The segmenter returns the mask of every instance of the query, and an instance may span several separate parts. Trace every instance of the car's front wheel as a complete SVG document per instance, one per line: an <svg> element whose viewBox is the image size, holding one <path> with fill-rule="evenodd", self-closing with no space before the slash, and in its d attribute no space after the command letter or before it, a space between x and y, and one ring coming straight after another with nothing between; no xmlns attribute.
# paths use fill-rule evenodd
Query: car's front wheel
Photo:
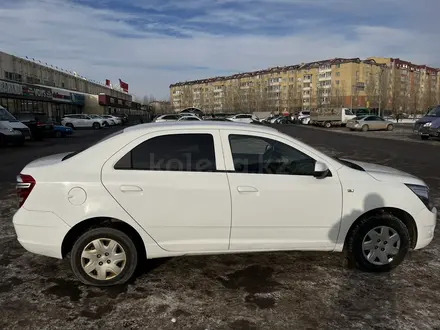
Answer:
<svg viewBox="0 0 440 330"><path fill-rule="evenodd" d="M100 129L101 127L101 126L98 122L94 122L92 126L94 130L95 129Z"/></svg>
<svg viewBox="0 0 440 330"><path fill-rule="evenodd" d="M408 229L404 223L399 219L391 214L384 213L364 218L355 225L348 237L347 246L348 258L361 270L372 272L382 272L391 270L400 264L404 259L410 246L410 237Z"/></svg>
<svg viewBox="0 0 440 330"><path fill-rule="evenodd" d="M99 286L111 286L125 283L132 277L136 269L138 260L138 255L136 247L131 239L123 232L113 228L103 227L90 230L81 235L74 244L71 254L71 266L74 273L79 280L85 284Z"/></svg>

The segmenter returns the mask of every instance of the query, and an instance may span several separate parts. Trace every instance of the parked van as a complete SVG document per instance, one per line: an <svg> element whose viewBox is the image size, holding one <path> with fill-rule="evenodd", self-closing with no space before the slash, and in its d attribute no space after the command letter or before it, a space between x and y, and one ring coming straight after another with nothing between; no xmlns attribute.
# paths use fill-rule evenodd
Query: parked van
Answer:
<svg viewBox="0 0 440 330"><path fill-rule="evenodd" d="M9 113L7 109L1 106L0 107L0 122L5 123L10 127L17 131L20 131L27 141L28 140L32 137L31 136L30 129L25 125L18 120L10 113Z"/></svg>

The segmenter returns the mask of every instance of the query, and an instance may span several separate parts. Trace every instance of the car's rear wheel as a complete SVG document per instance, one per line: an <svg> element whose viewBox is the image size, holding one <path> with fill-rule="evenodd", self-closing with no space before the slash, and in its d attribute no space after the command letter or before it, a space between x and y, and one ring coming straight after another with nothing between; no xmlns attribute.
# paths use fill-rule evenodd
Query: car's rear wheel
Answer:
<svg viewBox="0 0 440 330"><path fill-rule="evenodd" d="M97 122L93 123L92 127L94 128L92 129L98 129L102 126Z"/></svg>
<svg viewBox="0 0 440 330"><path fill-rule="evenodd" d="M389 131L393 131L394 127L392 124L390 124L387 126L387 130Z"/></svg>
<svg viewBox="0 0 440 330"><path fill-rule="evenodd" d="M365 132L367 132L369 130L369 126L367 125L363 125L362 127L362 131Z"/></svg>
<svg viewBox="0 0 440 330"><path fill-rule="evenodd" d="M324 125L325 128L330 128L332 126L331 122L325 122Z"/></svg>
<svg viewBox="0 0 440 330"><path fill-rule="evenodd" d="M111 286L125 283L132 277L136 269L138 260L138 255L136 247L132 240L123 232L113 228L103 227L90 230L81 235L74 244L71 255L71 266L74 273L79 280L85 284L99 286Z"/></svg>
<svg viewBox="0 0 440 330"><path fill-rule="evenodd" d="M70 128L74 129L74 125L71 123L66 123L65 125L66 127L70 127Z"/></svg>
<svg viewBox="0 0 440 330"><path fill-rule="evenodd" d="M362 270L372 272L382 272L391 270L400 264L404 259L410 246L410 237L408 229L402 221L393 215L384 213L385 214L374 215L361 220L355 226L351 231L347 239L347 250L349 260Z"/></svg>
<svg viewBox="0 0 440 330"><path fill-rule="evenodd" d="M63 135L62 134L60 131L56 131L55 134L56 137L59 138Z"/></svg>

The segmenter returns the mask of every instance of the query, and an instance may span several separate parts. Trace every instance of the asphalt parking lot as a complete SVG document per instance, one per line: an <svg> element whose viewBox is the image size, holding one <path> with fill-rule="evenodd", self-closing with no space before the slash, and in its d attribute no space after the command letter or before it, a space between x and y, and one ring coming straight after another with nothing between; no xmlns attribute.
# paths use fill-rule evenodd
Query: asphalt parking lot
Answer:
<svg viewBox="0 0 440 330"><path fill-rule="evenodd" d="M136 278L128 285L104 289L84 286L73 277L67 262L34 255L25 251L17 242L11 222L17 206L12 183L16 175L26 163L36 158L58 152L75 151L88 146L116 129L85 131L71 138L32 143L22 148L0 148L0 275L0 329L99 329L104 328L127 329L398 329L440 329L440 241L438 227L433 243L423 250L412 252L401 266L389 274L370 274L347 268L341 254L288 252L233 255L181 257L147 262ZM391 166L421 177L430 185L436 205L440 206L440 144L435 142L422 143L394 138L377 138L377 134L366 136L285 124L279 129L329 154ZM293 201L289 206L293 215L299 206Z"/></svg>

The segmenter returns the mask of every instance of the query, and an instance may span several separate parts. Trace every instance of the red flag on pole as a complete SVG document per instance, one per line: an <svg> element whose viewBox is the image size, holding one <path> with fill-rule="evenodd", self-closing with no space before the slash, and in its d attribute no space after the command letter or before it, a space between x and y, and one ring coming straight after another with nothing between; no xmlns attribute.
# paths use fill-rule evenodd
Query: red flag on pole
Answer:
<svg viewBox="0 0 440 330"><path fill-rule="evenodd" d="M124 83L120 78L119 81L120 87L123 91L128 93L128 85L125 81Z"/></svg>
<svg viewBox="0 0 440 330"><path fill-rule="evenodd" d="M111 83L109 79L106 79L106 84L105 82L106 86L110 87Z"/></svg>

